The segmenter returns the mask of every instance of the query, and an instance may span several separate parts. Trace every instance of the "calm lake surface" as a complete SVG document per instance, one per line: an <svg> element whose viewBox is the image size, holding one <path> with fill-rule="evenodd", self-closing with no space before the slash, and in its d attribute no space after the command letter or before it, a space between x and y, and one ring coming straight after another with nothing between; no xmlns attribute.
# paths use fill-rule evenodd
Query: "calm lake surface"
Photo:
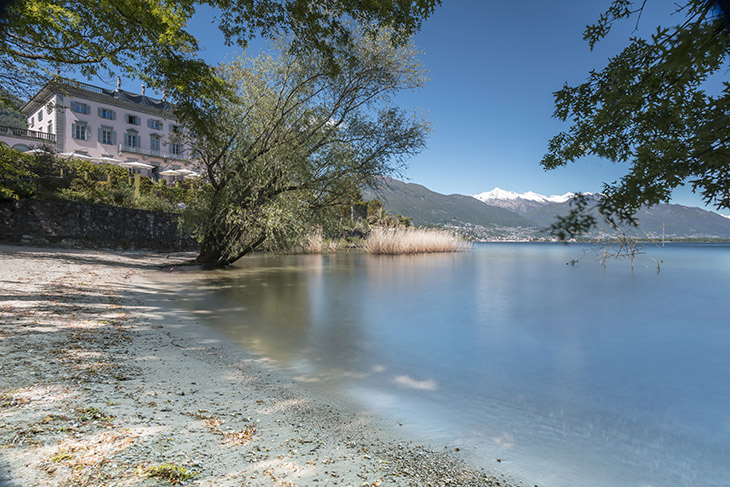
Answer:
<svg viewBox="0 0 730 487"><path fill-rule="evenodd" d="M730 486L730 246L722 244L647 246L632 271L629 261L610 261L604 270L594 254L579 245L494 243L477 245L470 253L397 257L351 254L244 258L231 270L185 277L189 292L179 306L206 311L206 323L222 331L250 351L272 358L295 376L329 392L353 400L403 428L403 432L426 443L460 449L460 455L531 485L543 487L594 486L620 487ZM577 266L565 263L582 257Z"/></svg>

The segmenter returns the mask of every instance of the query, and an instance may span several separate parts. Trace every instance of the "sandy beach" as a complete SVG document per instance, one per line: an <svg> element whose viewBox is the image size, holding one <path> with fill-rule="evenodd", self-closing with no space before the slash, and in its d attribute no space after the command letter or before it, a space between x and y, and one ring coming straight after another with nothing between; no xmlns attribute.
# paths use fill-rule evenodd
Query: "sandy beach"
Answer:
<svg viewBox="0 0 730 487"><path fill-rule="evenodd" d="M152 486L176 483L203 486L447 486L507 486L509 481L461 462L457 451L417 445L398 435L397 426L389 427L362 410L312 391L285 374L267 359L249 354L174 307L154 276L191 257L187 254L64 250L1 246L0 257L0 486Z"/></svg>

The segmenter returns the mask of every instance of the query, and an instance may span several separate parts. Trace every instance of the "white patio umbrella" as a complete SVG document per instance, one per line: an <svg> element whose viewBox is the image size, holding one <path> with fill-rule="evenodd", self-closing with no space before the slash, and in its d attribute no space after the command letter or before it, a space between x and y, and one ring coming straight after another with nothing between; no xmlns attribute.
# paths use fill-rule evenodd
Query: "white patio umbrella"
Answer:
<svg viewBox="0 0 730 487"><path fill-rule="evenodd" d="M94 159L98 162L114 164L117 164L122 162L121 160L110 157L104 156L100 157Z"/></svg>
<svg viewBox="0 0 730 487"><path fill-rule="evenodd" d="M159 174L165 176L180 176L185 174L179 171L181 170L177 170L169 169L170 170L165 170L160 172Z"/></svg>
<svg viewBox="0 0 730 487"><path fill-rule="evenodd" d="M78 153L60 153L59 156L67 158L74 158L81 159L90 160L93 158L89 156L84 154Z"/></svg>
<svg viewBox="0 0 730 487"><path fill-rule="evenodd" d="M138 168L151 169L155 166L149 164L141 163L136 161L132 161L130 162L123 162L119 165L126 167L133 168Z"/></svg>
<svg viewBox="0 0 730 487"><path fill-rule="evenodd" d="M175 170L186 178L191 177L199 177L202 175L201 174L186 168L182 168L177 170Z"/></svg>
<svg viewBox="0 0 730 487"><path fill-rule="evenodd" d="M27 154L39 155L42 154L50 154L50 151L46 150L42 148L35 148L24 152Z"/></svg>

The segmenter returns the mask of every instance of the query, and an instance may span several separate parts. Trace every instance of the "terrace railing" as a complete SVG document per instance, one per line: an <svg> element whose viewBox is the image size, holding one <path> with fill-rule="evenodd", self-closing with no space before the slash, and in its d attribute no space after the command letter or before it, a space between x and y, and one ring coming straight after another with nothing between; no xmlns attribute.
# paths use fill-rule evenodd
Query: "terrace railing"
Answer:
<svg viewBox="0 0 730 487"><path fill-rule="evenodd" d="M27 139L47 141L54 143L56 142L56 135L54 134L30 130L29 129L0 125L0 135L5 135L18 137Z"/></svg>
<svg viewBox="0 0 730 487"><path fill-rule="evenodd" d="M99 87L85 83L61 77L53 78L57 83L92 92L100 94L104 94L105 93L103 89Z"/></svg>

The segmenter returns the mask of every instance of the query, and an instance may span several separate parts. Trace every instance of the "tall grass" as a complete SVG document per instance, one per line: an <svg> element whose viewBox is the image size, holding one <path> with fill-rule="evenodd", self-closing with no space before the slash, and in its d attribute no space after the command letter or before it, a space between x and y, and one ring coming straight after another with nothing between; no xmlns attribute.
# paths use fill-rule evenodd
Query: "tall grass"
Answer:
<svg viewBox="0 0 730 487"><path fill-rule="evenodd" d="M471 245L449 231L427 229L409 228L397 228L393 229L377 227L372 229L365 241L363 247L368 253L377 254L411 254L422 253L464 251L470 249Z"/></svg>
<svg viewBox="0 0 730 487"><path fill-rule="evenodd" d="M297 241L293 243L285 241L280 246L270 248L271 251L281 254L307 254L330 253L336 252L347 247L347 243L343 240L334 240L325 237L322 228L315 228L306 234L300 237Z"/></svg>

